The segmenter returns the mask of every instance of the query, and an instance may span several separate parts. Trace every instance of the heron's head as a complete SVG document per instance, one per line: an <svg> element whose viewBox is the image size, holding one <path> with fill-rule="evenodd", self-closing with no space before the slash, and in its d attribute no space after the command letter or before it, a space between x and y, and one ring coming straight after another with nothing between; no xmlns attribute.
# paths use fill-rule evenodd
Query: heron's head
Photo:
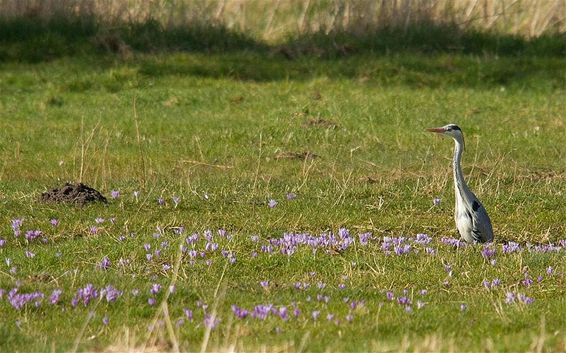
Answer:
<svg viewBox="0 0 566 353"><path fill-rule="evenodd" d="M453 124L449 124L444 126L436 128L427 128L426 131L431 132L437 133L442 135L451 137L459 141L463 141L463 135L461 129L457 125Z"/></svg>

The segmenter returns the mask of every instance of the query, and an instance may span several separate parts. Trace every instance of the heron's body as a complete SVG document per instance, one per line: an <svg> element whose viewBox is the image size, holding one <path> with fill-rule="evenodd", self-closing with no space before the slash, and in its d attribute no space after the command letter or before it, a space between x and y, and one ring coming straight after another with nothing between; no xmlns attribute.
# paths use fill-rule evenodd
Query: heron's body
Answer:
<svg viewBox="0 0 566 353"><path fill-rule="evenodd" d="M455 142L455 146L453 162L454 185L455 191L455 208L454 217L457 228L462 238L468 242L475 242L479 243L490 242L493 240L493 232L490 219L485 209L479 200L469 189L464 179L461 167L461 160L464 147L464 142L463 135L459 127L453 124L450 124L440 128L427 129L428 131L440 133L452 137Z"/></svg>

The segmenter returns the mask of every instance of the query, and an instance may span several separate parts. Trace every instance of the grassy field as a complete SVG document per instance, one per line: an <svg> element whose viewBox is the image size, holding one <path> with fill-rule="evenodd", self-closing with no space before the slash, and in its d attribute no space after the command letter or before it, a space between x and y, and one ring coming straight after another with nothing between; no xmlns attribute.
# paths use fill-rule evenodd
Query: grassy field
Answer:
<svg viewBox="0 0 566 353"><path fill-rule="evenodd" d="M566 168L566 64L563 57L543 54L513 55L416 51L363 51L345 55L320 55L295 47L213 51L95 54L75 51L45 59L33 55L17 61L19 53L30 53L31 43L3 43L0 82L0 351L123 351L128 348L150 351L482 351L566 351ZM450 168L453 143L424 132L423 128L457 122L467 137L463 172L492 217L496 242L486 246L466 246L458 242L452 216L454 199ZM110 203L83 207L39 203L39 194L66 181L82 181L104 192Z"/></svg>

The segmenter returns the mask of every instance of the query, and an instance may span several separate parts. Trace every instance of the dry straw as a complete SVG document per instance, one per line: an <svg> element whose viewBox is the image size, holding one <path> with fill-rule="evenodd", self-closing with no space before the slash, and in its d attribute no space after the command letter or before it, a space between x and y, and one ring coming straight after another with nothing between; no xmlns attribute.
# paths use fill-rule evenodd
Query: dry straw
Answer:
<svg viewBox="0 0 566 353"><path fill-rule="evenodd" d="M94 16L108 22L131 21L142 22L153 18L165 26L212 25L222 25L229 28L250 33L259 38L276 41L292 34L303 34L315 31L347 31L357 33L364 33L386 27L405 27L420 23L453 23L464 29L479 29L519 35L526 37L535 37L548 33L562 33L566 31L566 0L350 0L159 0L153 1L135 0L0 0L0 14L5 17L32 16L47 19L59 15Z"/></svg>

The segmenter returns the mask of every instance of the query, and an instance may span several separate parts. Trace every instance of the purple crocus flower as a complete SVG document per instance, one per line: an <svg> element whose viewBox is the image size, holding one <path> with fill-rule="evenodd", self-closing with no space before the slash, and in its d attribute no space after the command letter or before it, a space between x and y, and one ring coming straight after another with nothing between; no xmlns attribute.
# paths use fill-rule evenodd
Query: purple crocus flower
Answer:
<svg viewBox="0 0 566 353"><path fill-rule="evenodd" d="M219 323L220 323L220 319L217 318L213 315L205 314L203 322L206 327L212 329L216 328Z"/></svg>
<svg viewBox="0 0 566 353"><path fill-rule="evenodd" d="M442 239L441 237L441 242L447 245L449 245L458 248L466 246L466 244L464 241L457 239L453 238L443 237Z"/></svg>
<svg viewBox="0 0 566 353"><path fill-rule="evenodd" d="M277 312L277 316L278 314L280 318L285 321L289 320L289 309L285 306L281 306Z"/></svg>
<svg viewBox="0 0 566 353"><path fill-rule="evenodd" d="M25 255L27 258L31 258L35 257L35 253L32 252L28 250L25 250Z"/></svg>
<svg viewBox="0 0 566 353"><path fill-rule="evenodd" d="M317 320L318 319L320 315L320 311L316 310L312 312L312 316L311 314L313 320Z"/></svg>
<svg viewBox="0 0 566 353"><path fill-rule="evenodd" d="M28 230L25 234L25 238L29 241L36 239L42 235L42 232L39 230Z"/></svg>
<svg viewBox="0 0 566 353"><path fill-rule="evenodd" d="M242 319L246 318L246 317L250 314L248 310L243 309L238 306L234 304L231 307L232 311L237 318Z"/></svg>
<svg viewBox="0 0 566 353"><path fill-rule="evenodd" d="M360 307L364 306L365 302L366 301L361 300L357 301L358 300L352 300L350 303L350 309L354 310L355 309L358 307Z"/></svg>
<svg viewBox="0 0 566 353"><path fill-rule="evenodd" d="M411 249L411 245L407 244L404 244L400 245L395 245L394 247L394 251L396 255L404 255L410 253Z"/></svg>
<svg viewBox="0 0 566 353"><path fill-rule="evenodd" d="M261 288L262 286L265 290L266 289L269 287L269 281L260 281Z"/></svg>
<svg viewBox="0 0 566 353"><path fill-rule="evenodd" d="M103 270L107 270L111 265L111 262L107 256L104 256L102 260L98 266L99 268Z"/></svg>
<svg viewBox="0 0 566 353"><path fill-rule="evenodd" d="M89 283L83 288L79 288L76 293L71 302L72 306L76 306L79 302L82 302L84 306L86 306L93 300L98 298L98 292L96 288L91 284Z"/></svg>
<svg viewBox="0 0 566 353"><path fill-rule="evenodd" d="M450 278L451 276L452 278L453 272L451 265L447 264L446 265L445 263L444 268Z"/></svg>
<svg viewBox="0 0 566 353"><path fill-rule="evenodd" d="M433 205L435 206L439 206L441 203L441 198L435 197L433 200Z"/></svg>
<svg viewBox="0 0 566 353"><path fill-rule="evenodd" d="M97 217L96 219L95 217L95 223L97 224L101 224L105 222L105 219L101 217Z"/></svg>
<svg viewBox="0 0 566 353"><path fill-rule="evenodd" d="M463 303L461 303L460 306L460 311L466 311L467 309L467 304Z"/></svg>
<svg viewBox="0 0 566 353"><path fill-rule="evenodd" d="M395 297L393 292L391 291L387 291L386 294L386 298L390 301L392 301Z"/></svg>
<svg viewBox="0 0 566 353"><path fill-rule="evenodd" d="M165 204L165 200L161 197L160 196L157 200L158 204L161 206L163 206Z"/></svg>
<svg viewBox="0 0 566 353"><path fill-rule="evenodd" d="M193 321L193 311L187 308L183 308L183 311L186 317L189 321Z"/></svg>
<svg viewBox="0 0 566 353"><path fill-rule="evenodd" d="M150 293L154 295L159 293L161 289L161 285L156 283L154 285L153 283L150 289Z"/></svg>
<svg viewBox="0 0 566 353"><path fill-rule="evenodd" d="M530 287L532 285L533 281L532 279L527 272L525 272L524 277L524 279L520 282L526 287Z"/></svg>
<svg viewBox="0 0 566 353"><path fill-rule="evenodd" d="M40 301L43 299L44 295L43 293L38 291L30 293L24 293L22 294L18 293L18 288L14 288L10 290L7 296L7 299L12 306L16 309L19 310L28 303L34 301L36 306L40 306Z"/></svg>
<svg viewBox="0 0 566 353"><path fill-rule="evenodd" d="M526 294L520 293L517 296L518 300L524 304L529 305L533 303L534 301L534 299L525 295Z"/></svg>
<svg viewBox="0 0 566 353"><path fill-rule="evenodd" d="M108 316L106 315L105 315L102 320L103 325L107 326L109 324L109 320L110 321Z"/></svg>
<svg viewBox="0 0 566 353"><path fill-rule="evenodd" d="M418 233L420 234L417 234L415 239L414 242L418 244L422 244L423 245L428 244L432 241L432 237L429 236L429 235L422 233Z"/></svg>
<svg viewBox="0 0 566 353"><path fill-rule="evenodd" d="M0 247L2 247L6 244L6 240L1 238L0 239Z"/></svg>
<svg viewBox="0 0 566 353"><path fill-rule="evenodd" d="M156 299L152 297L151 296L148 300L148 305L152 306L156 304Z"/></svg>
<svg viewBox="0 0 566 353"><path fill-rule="evenodd" d="M372 233L370 232L365 232L367 233L362 233L358 235L360 244L363 246L367 246L369 242L369 241L372 237Z"/></svg>
<svg viewBox="0 0 566 353"><path fill-rule="evenodd" d="M53 218L50 220L50 224L54 227L57 227L59 224L59 220L55 218Z"/></svg>
<svg viewBox="0 0 566 353"><path fill-rule="evenodd" d="M116 199L120 197L120 191L116 190L112 190L111 193L111 197L114 199Z"/></svg>
<svg viewBox="0 0 566 353"><path fill-rule="evenodd" d="M291 192L290 192L286 194L286 199L289 200L293 200L297 198L297 195L295 193Z"/></svg>
<svg viewBox="0 0 566 353"><path fill-rule="evenodd" d="M507 292L506 294L505 303L507 304L511 304L515 302L515 294L512 292Z"/></svg>
<svg viewBox="0 0 566 353"><path fill-rule="evenodd" d="M217 250L219 246L218 243L212 242L207 242L207 244L205 246L205 250L211 252L213 252Z"/></svg>
<svg viewBox="0 0 566 353"><path fill-rule="evenodd" d="M107 285L106 287L101 290L101 297L105 297L107 302L114 302L121 296L123 292L115 288L111 285Z"/></svg>
<svg viewBox="0 0 566 353"><path fill-rule="evenodd" d="M21 233L21 229L20 229L23 223L23 218L19 218L21 219L14 219L11 221L11 225L13 232L16 237L19 237Z"/></svg>
<svg viewBox="0 0 566 353"><path fill-rule="evenodd" d="M520 247L518 243L512 242L508 242L507 244L503 244L502 247L502 252L507 254L519 251L520 249Z"/></svg>
<svg viewBox="0 0 566 353"><path fill-rule="evenodd" d="M277 206L278 202L276 200L272 199L270 199L268 203L268 207L271 208L275 208Z"/></svg>
<svg viewBox="0 0 566 353"><path fill-rule="evenodd" d="M53 305L57 304L59 302L62 291L61 289L55 289L51 294L49 300L49 302Z"/></svg>
<svg viewBox="0 0 566 353"><path fill-rule="evenodd" d="M496 250L491 248L490 246L486 246L482 249L481 253L484 258L487 259L494 257L496 253Z"/></svg>

